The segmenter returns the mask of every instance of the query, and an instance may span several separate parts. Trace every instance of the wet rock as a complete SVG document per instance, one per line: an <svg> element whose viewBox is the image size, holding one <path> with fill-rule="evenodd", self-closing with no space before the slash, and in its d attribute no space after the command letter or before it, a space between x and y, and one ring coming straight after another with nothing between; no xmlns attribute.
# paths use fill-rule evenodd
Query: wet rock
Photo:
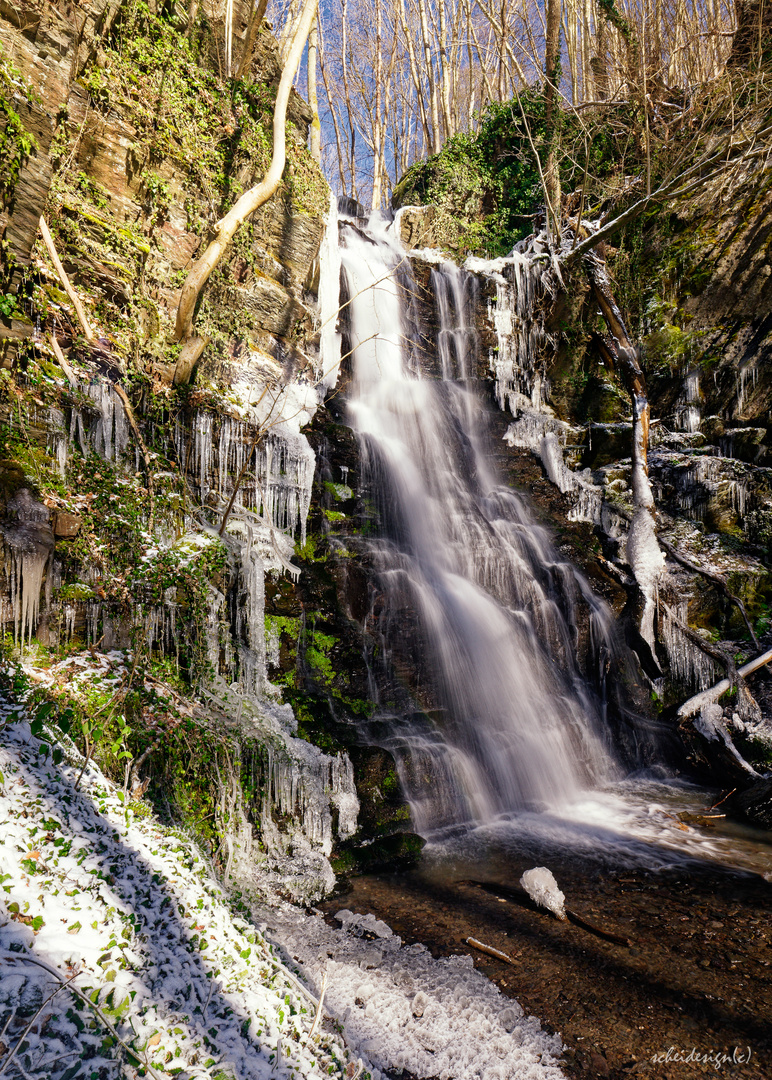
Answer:
<svg viewBox="0 0 772 1080"><path fill-rule="evenodd" d="M733 806L739 814L756 826L767 829L772 829L772 778L765 778L759 780L734 797Z"/></svg>

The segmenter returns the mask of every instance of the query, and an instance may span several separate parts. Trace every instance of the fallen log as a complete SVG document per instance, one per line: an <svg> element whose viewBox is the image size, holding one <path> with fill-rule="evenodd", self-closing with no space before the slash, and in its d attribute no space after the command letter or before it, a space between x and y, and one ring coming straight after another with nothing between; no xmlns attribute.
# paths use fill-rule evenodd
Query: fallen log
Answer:
<svg viewBox="0 0 772 1080"><path fill-rule="evenodd" d="M729 679L725 678L721 680L712 687L695 695L689 699L678 709L677 716L679 720L685 720L699 713L705 705L714 704L732 685ZM772 649L769 649L754 659L737 669L737 675L742 678L746 677L772 661Z"/></svg>

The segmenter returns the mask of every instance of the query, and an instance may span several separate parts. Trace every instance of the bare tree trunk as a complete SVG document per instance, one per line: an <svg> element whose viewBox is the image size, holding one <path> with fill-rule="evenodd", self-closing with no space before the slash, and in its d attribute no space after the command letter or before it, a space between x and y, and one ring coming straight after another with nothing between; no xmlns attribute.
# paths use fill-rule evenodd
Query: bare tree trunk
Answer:
<svg viewBox="0 0 772 1080"><path fill-rule="evenodd" d="M317 88L318 19L318 14L310 29L308 40L307 74L308 102L312 112L312 119L310 127L310 142L309 147L312 158L319 164L321 160L321 132L318 103Z"/></svg>
<svg viewBox="0 0 772 1080"><path fill-rule="evenodd" d="M244 46L236 77L240 81L248 73L259 31L266 13L268 0L257 0L253 7L249 23Z"/></svg>
<svg viewBox="0 0 772 1080"><path fill-rule="evenodd" d="M414 42L407 23L404 0L399 0L400 5L399 12L400 25L405 37L410 63L410 68L419 109L419 113L424 133L427 152L431 152L432 138L423 94Z"/></svg>
<svg viewBox="0 0 772 1080"><path fill-rule="evenodd" d="M263 180L245 192L227 214L216 224L217 234L194 264L183 286L176 318L175 334L176 340L187 341L193 337L193 318L196 302L212 271L217 267L236 232L247 218L270 198L279 186L286 161L286 111L293 80L316 12L317 0L305 0L295 35L289 47L278 87L273 119L273 152L270 166Z"/></svg>
<svg viewBox="0 0 772 1080"><path fill-rule="evenodd" d="M375 87L375 102L372 126L373 144L373 183L371 205L372 211L380 208L382 195L381 186L383 133L382 128L383 65L382 42L383 21L381 0L375 0L376 45L373 70Z"/></svg>
<svg viewBox="0 0 772 1080"><path fill-rule="evenodd" d="M429 91L431 123L431 152L437 154L441 148L441 143L437 89L432 60L425 0L417 0L420 20L426 75Z"/></svg>
<svg viewBox="0 0 772 1080"><path fill-rule="evenodd" d="M327 80L323 42L321 31L321 25L317 18L317 25L319 33L319 59L325 93L332 118L335 133L340 185L342 194L346 189L344 156L339 121Z"/></svg>
<svg viewBox="0 0 772 1080"><path fill-rule="evenodd" d="M558 123L557 83L559 78L560 44L561 0L548 0L545 46L545 137L547 153L545 169L545 181L548 221L551 233L557 238L560 234L561 192L556 149Z"/></svg>
<svg viewBox="0 0 772 1080"><path fill-rule="evenodd" d="M225 15L225 76L226 80L230 80L231 76L232 58L233 22L233 0L226 0Z"/></svg>
<svg viewBox="0 0 772 1080"><path fill-rule="evenodd" d="M357 189L355 163L355 127L352 112L352 101L348 77L347 0L342 0L342 72L345 98L349 124L350 140L349 165L350 187L352 198L357 199Z"/></svg>

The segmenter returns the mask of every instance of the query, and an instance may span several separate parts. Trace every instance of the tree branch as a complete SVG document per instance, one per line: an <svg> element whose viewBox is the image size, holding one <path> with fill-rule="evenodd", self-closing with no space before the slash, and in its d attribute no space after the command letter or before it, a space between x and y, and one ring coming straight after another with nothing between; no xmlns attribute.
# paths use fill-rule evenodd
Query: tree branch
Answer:
<svg viewBox="0 0 772 1080"><path fill-rule="evenodd" d="M214 269L218 266L235 233L249 216L272 197L279 186L286 162L286 112L293 81L309 31L316 14L317 0L306 0L282 70L273 117L273 155L268 171L261 182L243 193L231 209L216 225L216 238L210 242L203 254L194 264L182 288L175 326L175 340L186 340L192 336L194 311L199 296Z"/></svg>

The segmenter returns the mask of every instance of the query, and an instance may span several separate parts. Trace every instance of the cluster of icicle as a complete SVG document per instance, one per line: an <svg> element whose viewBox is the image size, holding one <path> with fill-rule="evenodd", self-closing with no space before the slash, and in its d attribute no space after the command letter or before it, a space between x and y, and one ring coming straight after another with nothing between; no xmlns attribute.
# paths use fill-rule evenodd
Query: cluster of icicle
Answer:
<svg viewBox="0 0 772 1080"><path fill-rule="evenodd" d="M489 277L496 285L496 297L489 314L497 336L497 351L490 354L490 368L496 379L496 396L501 409L518 416L524 398L538 413L547 395L548 387L545 383L546 364L556 345L554 338L546 332L545 317L550 301L556 296L558 282L552 260L549 255L546 233L518 243L509 256L493 260L469 258L465 265L468 270Z"/></svg>
<svg viewBox="0 0 772 1080"><path fill-rule="evenodd" d="M667 652L671 675L675 682L694 692L701 692L716 682L717 676L715 663L710 656L696 646L685 636L671 615L675 615L680 622L687 623L687 602L684 598L673 613L666 606L661 613L660 633L661 639Z"/></svg>

